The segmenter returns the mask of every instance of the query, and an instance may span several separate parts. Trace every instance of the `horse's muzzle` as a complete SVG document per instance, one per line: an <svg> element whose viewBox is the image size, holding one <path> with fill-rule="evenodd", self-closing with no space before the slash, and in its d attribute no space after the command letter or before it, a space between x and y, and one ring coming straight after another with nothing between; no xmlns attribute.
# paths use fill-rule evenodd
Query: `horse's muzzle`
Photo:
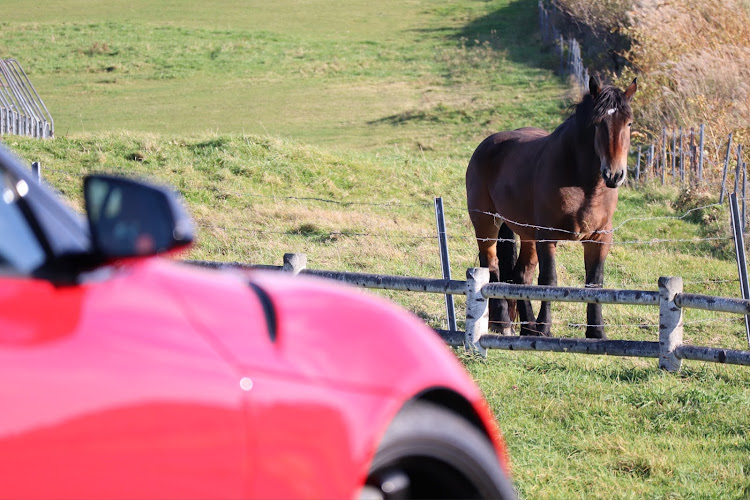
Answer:
<svg viewBox="0 0 750 500"><path fill-rule="evenodd" d="M625 180L626 174L626 169L619 169L614 172L608 168L602 168L602 176L605 183L607 187L612 188L616 188L623 184Z"/></svg>

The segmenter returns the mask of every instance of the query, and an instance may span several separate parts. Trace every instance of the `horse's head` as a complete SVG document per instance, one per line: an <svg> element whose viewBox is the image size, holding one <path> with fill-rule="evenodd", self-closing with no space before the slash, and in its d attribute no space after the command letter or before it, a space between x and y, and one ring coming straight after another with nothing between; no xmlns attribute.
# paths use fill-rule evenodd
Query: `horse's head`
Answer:
<svg viewBox="0 0 750 500"><path fill-rule="evenodd" d="M617 88L608 86L600 87L595 78L591 77L589 84L590 93L593 99L593 108L592 123L595 128L594 149L600 161L600 171L605 184L610 188L617 188L625 181L627 173L627 161L630 145L630 137L633 114L630 106L630 102L637 89L636 78L624 92Z"/></svg>

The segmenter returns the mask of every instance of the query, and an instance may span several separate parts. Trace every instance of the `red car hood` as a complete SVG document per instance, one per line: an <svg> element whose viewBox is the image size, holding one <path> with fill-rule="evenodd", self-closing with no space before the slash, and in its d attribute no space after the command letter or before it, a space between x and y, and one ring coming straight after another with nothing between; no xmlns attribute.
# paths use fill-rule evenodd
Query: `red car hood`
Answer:
<svg viewBox="0 0 750 500"><path fill-rule="evenodd" d="M184 265L157 258L149 271L163 274L165 279L159 280L184 304L186 312L202 330L212 336L239 367L244 366L308 378L325 380L329 383L369 390L399 393L418 387L440 386L456 390L473 402L482 398L470 377L436 333L415 316L385 300L358 289L318 278L285 275L279 272L230 272L194 268L187 272ZM270 312L259 297L257 287L270 299Z"/></svg>

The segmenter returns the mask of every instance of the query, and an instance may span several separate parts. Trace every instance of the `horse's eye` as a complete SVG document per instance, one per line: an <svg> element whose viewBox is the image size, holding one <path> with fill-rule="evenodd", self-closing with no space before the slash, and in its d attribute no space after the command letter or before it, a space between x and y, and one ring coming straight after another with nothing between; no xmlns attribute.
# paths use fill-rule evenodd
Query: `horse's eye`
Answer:
<svg viewBox="0 0 750 500"><path fill-rule="evenodd" d="M629 127L631 127L632 126L632 122L630 122L626 125Z"/></svg>

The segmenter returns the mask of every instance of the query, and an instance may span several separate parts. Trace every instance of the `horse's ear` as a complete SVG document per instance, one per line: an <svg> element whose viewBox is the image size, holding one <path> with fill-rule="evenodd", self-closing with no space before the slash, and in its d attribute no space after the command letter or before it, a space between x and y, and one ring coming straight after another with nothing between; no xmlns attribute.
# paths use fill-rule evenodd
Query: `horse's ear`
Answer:
<svg viewBox="0 0 750 500"><path fill-rule="evenodd" d="M628 100L630 101L637 90L637 76L630 85L625 91L625 95Z"/></svg>
<svg viewBox="0 0 750 500"><path fill-rule="evenodd" d="M591 95L595 98L596 98L600 91L600 87L598 82L594 76L591 76L589 82L589 90Z"/></svg>

